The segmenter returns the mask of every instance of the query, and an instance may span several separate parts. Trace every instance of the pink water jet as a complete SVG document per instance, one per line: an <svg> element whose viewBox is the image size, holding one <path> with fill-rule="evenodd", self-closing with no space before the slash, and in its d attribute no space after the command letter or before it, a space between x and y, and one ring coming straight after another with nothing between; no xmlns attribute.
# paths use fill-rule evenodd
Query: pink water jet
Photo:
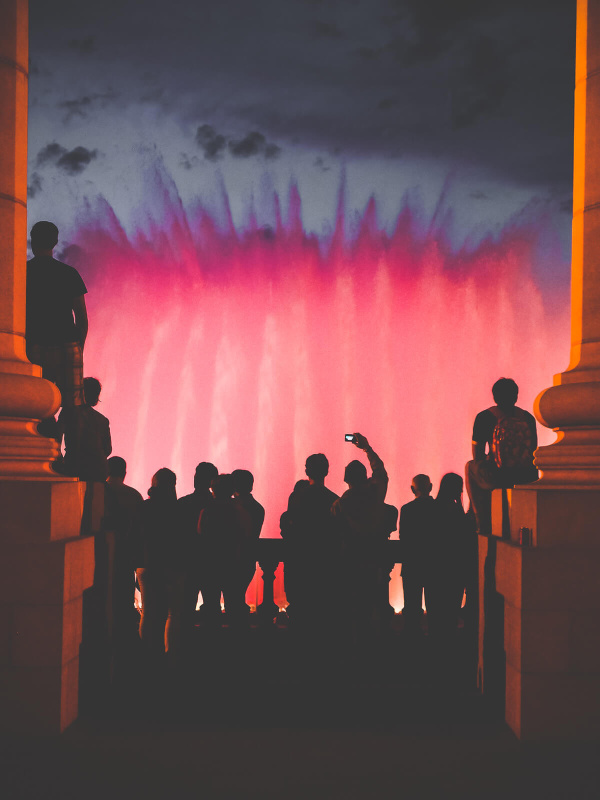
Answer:
<svg viewBox="0 0 600 800"><path fill-rule="evenodd" d="M87 282L91 327L85 355L86 374L99 377L103 385L102 410L110 419L115 453L128 460L128 482L144 492L155 469L166 465L177 473L179 495L190 492L196 462L213 461L222 472L245 467L255 474L255 495L267 509L263 536L278 537L280 515L310 453L325 452L330 460L329 487L341 494L344 465L359 453L343 440L346 432L362 431L382 457L390 475L388 502L398 506L412 499L409 490L412 475L425 471L436 486L445 471L462 472L471 450L471 426L476 412L491 404L490 386L500 376L514 377L520 387L520 405L530 409L535 396L568 361L568 299L566 294L546 303L530 268L538 239L535 229L514 227L470 250L452 251L441 232L419 232L409 208L402 213L392 235L377 229L373 203L350 242L341 212L336 229L326 242L303 232L298 193L292 189L287 222L278 214L273 229L261 230L252 219L244 231L236 231L227 214L220 221L200 207L186 214L176 200L167 197L159 221L150 218L129 236L104 202L88 208L78 227L70 253ZM394 607L402 608L400 580L393 578L391 597ZM276 601L285 605L280 573L276 585ZM260 581L255 581L247 600L255 603ZM551 432L540 430L541 442L553 440Z"/></svg>

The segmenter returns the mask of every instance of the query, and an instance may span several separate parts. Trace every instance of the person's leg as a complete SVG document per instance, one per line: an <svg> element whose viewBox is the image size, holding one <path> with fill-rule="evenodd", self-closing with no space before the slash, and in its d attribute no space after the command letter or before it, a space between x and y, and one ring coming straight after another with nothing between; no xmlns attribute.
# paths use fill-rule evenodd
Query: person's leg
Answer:
<svg viewBox="0 0 600 800"><path fill-rule="evenodd" d="M54 381L60 390L62 398L62 409L58 422L64 441L65 452L64 459L65 474L78 477L81 463L81 429L80 410L85 404L83 388L83 366L82 347L76 342L63 344L58 352Z"/></svg>
<svg viewBox="0 0 600 800"><path fill-rule="evenodd" d="M139 630L139 634L146 650L149 654L154 655L164 652L164 627L167 614L165 592L162 580L148 568L137 568L136 573L141 595L142 607Z"/></svg>
<svg viewBox="0 0 600 800"><path fill-rule="evenodd" d="M422 614L423 583L421 575L417 571L404 567L402 571L402 577L404 596L404 607L402 613L405 624L413 627L419 625Z"/></svg>
<svg viewBox="0 0 600 800"><path fill-rule="evenodd" d="M466 463L465 474L465 484L470 503L476 519L478 532L483 535L491 535L491 490L493 487L488 475L486 475L480 463L474 461L470 461Z"/></svg>
<svg viewBox="0 0 600 800"><path fill-rule="evenodd" d="M165 651L170 654L170 658L179 656L180 650L180 646L183 610L184 604L185 577L183 573L172 571L167 578L166 590L168 609L168 613L164 633L164 643Z"/></svg>

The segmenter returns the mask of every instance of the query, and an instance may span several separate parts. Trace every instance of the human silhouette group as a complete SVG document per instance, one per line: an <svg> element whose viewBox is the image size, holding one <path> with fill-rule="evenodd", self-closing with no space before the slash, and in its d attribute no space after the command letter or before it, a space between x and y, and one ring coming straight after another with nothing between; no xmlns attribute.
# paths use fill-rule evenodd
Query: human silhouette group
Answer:
<svg viewBox="0 0 600 800"><path fill-rule="evenodd" d="M141 593L140 638L149 657L179 657L195 624L199 594L204 625L221 625L223 600L228 626L243 627L249 622L245 595L254 576L265 509L253 496L254 475L244 468L222 475L214 464L204 461L196 467L193 493L177 499L175 473L164 467L153 475L147 499L125 484L126 466L124 459L113 456L109 420L96 410L102 388L97 378L83 377L83 351L88 329L84 282L75 269L53 258L59 231L52 222L38 222L31 230L32 259L27 263L27 355L61 391L62 407L59 417L40 421L39 432L55 437L65 447L55 471L87 481L106 483L105 524L116 533L114 595L118 621L130 616L136 583ZM361 460L351 460L344 470L345 492L339 497L325 485L330 462L322 452L307 456L304 476L294 486L279 523L284 546L284 582L290 620L301 630L318 630L328 617L322 612L342 601L349 623L348 636L354 640L385 627L390 608L388 598L390 565L385 543L399 526L404 598L403 618L406 635L423 634L423 595L425 599L428 633L433 641L446 642L455 634L465 592L472 607L477 533L491 535L491 491L538 479L532 457L538 441L533 415L517 407L518 387L512 379L500 378L492 388L494 405L476 415L473 430L473 460L466 465L466 487L471 505L466 512L463 505L463 478L454 472L443 475L435 499L431 480L425 472L414 476L410 487L415 499L398 509L386 502L388 475L383 462L362 433L347 435L347 440L366 455L372 474Z"/></svg>

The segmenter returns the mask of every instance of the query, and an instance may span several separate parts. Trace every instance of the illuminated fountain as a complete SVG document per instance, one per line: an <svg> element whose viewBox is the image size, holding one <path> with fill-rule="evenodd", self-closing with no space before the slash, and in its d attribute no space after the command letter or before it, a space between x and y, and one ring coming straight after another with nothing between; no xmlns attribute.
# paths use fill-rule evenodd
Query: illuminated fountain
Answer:
<svg viewBox="0 0 600 800"><path fill-rule="evenodd" d="M64 258L79 267L89 288L90 334L85 355L86 372L103 382L102 411L110 418L115 452L128 460L128 481L144 492L154 471L165 465L177 472L179 495L190 492L195 463L210 459L222 472L245 467L255 474L255 494L267 510L263 536L277 537L279 517L310 453L325 452L330 459L329 487L341 493L344 466L358 452L344 441L345 432L363 431L384 461L391 477L387 501L399 506L412 498L408 489L413 474L427 472L436 486L445 471L461 472L470 455L471 427L475 413L492 403L490 387L499 376L513 376L521 388L520 404L528 408L560 360L568 361L568 291L550 301L537 284L531 267L540 233L533 225L515 226L467 251L452 252L442 231L423 231L408 207L400 215L394 232L388 235L378 229L371 203L355 233L348 236L342 209L336 229L326 241L303 232L298 191L292 188L285 223L277 213L273 228L262 229L252 220L243 231L236 230L227 211L218 217L201 208L186 214L167 189L162 212L128 235L105 202L87 208ZM394 579L390 598L397 608L402 606L400 584ZM276 602L283 605L281 579L276 584ZM552 434L544 430L542 442L552 441Z"/></svg>

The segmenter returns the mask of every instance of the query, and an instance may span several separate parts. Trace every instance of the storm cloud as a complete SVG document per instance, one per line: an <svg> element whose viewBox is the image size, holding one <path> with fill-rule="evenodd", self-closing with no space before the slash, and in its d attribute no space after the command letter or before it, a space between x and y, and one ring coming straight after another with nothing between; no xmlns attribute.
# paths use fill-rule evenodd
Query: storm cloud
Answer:
<svg viewBox="0 0 600 800"><path fill-rule="evenodd" d="M52 142L44 147L38 154L35 162L38 167L42 167L46 165L52 164L69 175L78 175L94 160L98 157L98 150L90 150L82 146L79 146L69 150L56 142Z"/></svg>
<svg viewBox="0 0 600 800"><path fill-rule="evenodd" d="M227 150L233 157L245 159L255 156L262 156L267 159L273 159L279 156L281 149L278 145L268 142L264 135L256 131L251 132L240 138L232 138L219 133L210 124L203 124L196 130L195 141L202 151L205 158L210 161L217 161Z"/></svg>
<svg viewBox="0 0 600 800"><path fill-rule="evenodd" d="M87 100L118 84L122 108L136 109L142 96L154 119L168 118L191 132L203 157L212 162L224 157L273 159L290 145L325 153L341 152L347 157L429 157L480 168L505 180L567 186L572 168L572 142L575 12L575 0L505 0L501 3L483 3L478 0L368 0L313 2L306 0L259 0L251 5L243 0L223 0L210 6L177 0L170 6L156 0L105 1L101 17L91 7L81 6L74 21L71 0L55 0L51 7L42 0L30 0L31 51L44 68L31 84L32 101L51 92L71 120L81 123L93 104ZM146 80L149 68L160 78L160 92Z"/></svg>

